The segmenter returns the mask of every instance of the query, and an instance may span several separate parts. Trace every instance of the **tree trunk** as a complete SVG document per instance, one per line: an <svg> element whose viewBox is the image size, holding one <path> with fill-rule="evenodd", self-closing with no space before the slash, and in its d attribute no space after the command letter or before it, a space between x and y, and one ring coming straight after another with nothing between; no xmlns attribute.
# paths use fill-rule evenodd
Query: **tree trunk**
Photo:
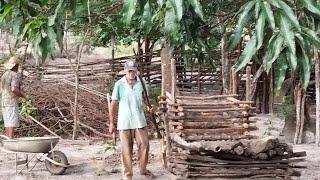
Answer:
<svg viewBox="0 0 320 180"><path fill-rule="evenodd" d="M230 92L230 64L227 55L227 34L225 28L224 21L223 23L222 17L218 16L219 25L221 30L223 33L221 40L221 55L222 73L223 90L223 94L229 94Z"/></svg>
<svg viewBox="0 0 320 180"><path fill-rule="evenodd" d="M161 52L161 62L162 78L162 82L161 95L164 96L166 95L165 91L170 92L171 92L171 67L170 65L169 44L166 43L163 48Z"/></svg>
<svg viewBox="0 0 320 180"><path fill-rule="evenodd" d="M90 31L90 25L89 27L86 31L80 46L79 50L77 54L76 61L77 59L76 63L75 74L75 92L74 109L74 123L72 139L75 140L77 135L78 123L79 119L78 118L78 107L79 81L79 76L80 62L83 49L85 41ZM89 0L87 1L88 7L88 12L89 24L91 24L90 7L90 2Z"/></svg>
<svg viewBox="0 0 320 180"><path fill-rule="evenodd" d="M272 67L270 71L269 78L269 103L268 102L269 113L271 113L272 115L273 111L274 95L274 68Z"/></svg>
<svg viewBox="0 0 320 180"><path fill-rule="evenodd" d="M172 80L171 70L171 66L169 50L170 47L168 43L165 43L163 49L162 47L161 56L161 69L162 73L161 96L166 96L166 92L171 92L172 88L171 80ZM165 133L163 137L163 145L164 147L163 152L164 150L163 156L163 160L166 167L166 162L167 158L171 153L171 146L169 134L170 134L169 124L169 120L167 117L166 113L164 113L162 117L163 119L165 131Z"/></svg>
<svg viewBox="0 0 320 180"><path fill-rule="evenodd" d="M319 65L320 65L319 61L319 57L318 52L316 47L314 47L314 51L315 67L315 79L316 97L316 141L315 141L317 146L319 146L320 130L320 96L320 75L319 77L320 70Z"/></svg>
<svg viewBox="0 0 320 180"><path fill-rule="evenodd" d="M296 111L296 129L294 139L294 144L298 144L298 140L301 132L300 133L301 123L301 109L302 103L301 105L302 95L302 91L301 82L299 81L300 82L296 85L295 90L295 95Z"/></svg>

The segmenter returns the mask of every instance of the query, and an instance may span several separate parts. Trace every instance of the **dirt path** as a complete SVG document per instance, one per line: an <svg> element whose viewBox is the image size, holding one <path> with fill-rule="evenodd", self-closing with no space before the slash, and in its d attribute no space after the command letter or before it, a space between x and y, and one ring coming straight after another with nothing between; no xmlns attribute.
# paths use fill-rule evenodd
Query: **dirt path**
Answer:
<svg viewBox="0 0 320 180"><path fill-rule="evenodd" d="M79 140L75 141L67 140L61 140L55 148L65 153L68 158L69 162L72 166L68 168L65 174L60 176L53 176L47 171L43 162L37 164L31 172L24 171L22 175L16 175L14 162L15 158L15 154L7 154L0 151L0 180L27 180L31 179L66 180L117 180L121 179L121 170L119 154L119 148L115 153L109 150L105 152L106 144L100 140ZM311 180L320 179L320 148L312 144L294 145L294 152L305 151L307 152L306 161L299 164L308 167L303 169L297 169L301 172L302 176L294 179ZM150 143L150 158L149 169L157 176L154 180L169 180L173 177L163 169L160 156L160 143L156 140L152 140ZM281 130L283 126L279 119L269 115L260 115L256 117L258 120L257 125L260 129L255 133L260 136L269 135L277 136ZM143 180L148 178L138 175L138 170L135 163L134 170L134 180ZM134 161L136 164L136 157Z"/></svg>
<svg viewBox="0 0 320 180"><path fill-rule="evenodd" d="M120 169L120 160L118 154L111 154L111 150L104 153L105 144L100 141L95 142L89 141L84 141L76 140L78 141L63 140L57 145L56 149L63 151L67 156L69 161L72 166L66 170L66 174L59 176L52 176L46 169L44 163L39 162L31 172L24 171L22 175L16 175L14 162L15 158L14 154L8 154L1 152L0 155L0 180L24 180L35 179L62 180L78 180L82 179L95 180L118 180L121 178ZM298 145L294 147L294 151L306 151L307 153L306 161L298 165L306 165L307 169L300 169L302 176L294 179L320 179L320 147L316 147L315 145ZM161 161L159 154L159 143L155 140L151 142L151 156L149 168L156 176L155 180L167 180L173 177L162 168ZM139 180L148 179L138 175L138 171L135 164L134 173L134 179Z"/></svg>
<svg viewBox="0 0 320 180"><path fill-rule="evenodd" d="M121 179L121 170L119 154L118 155L119 150L115 153L109 150L105 154L104 151L106 146L107 145L100 141L95 142L91 141L79 141L63 140L58 143L55 149L59 150L65 153L68 158L69 162L72 166L68 169L64 175L57 176L53 176L47 171L43 162L38 163L31 172L23 171L23 175L15 175L15 155L0 152L0 179L4 180L50 179L51 180L57 179L70 180L90 179L98 180L100 179L117 180ZM151 148L149 169L157 176L155 180L165 180L170 179L170 175L162 168L161 159L159 155L159 143L156 141L150 141ZM139 180L148 179L143 176L138 175L138 170L136 166L136 158L134 158L134 179ZM24 157L21 153L18 157L22 158ZM32 162L30 166L31 167L36 163Z"/></svg>

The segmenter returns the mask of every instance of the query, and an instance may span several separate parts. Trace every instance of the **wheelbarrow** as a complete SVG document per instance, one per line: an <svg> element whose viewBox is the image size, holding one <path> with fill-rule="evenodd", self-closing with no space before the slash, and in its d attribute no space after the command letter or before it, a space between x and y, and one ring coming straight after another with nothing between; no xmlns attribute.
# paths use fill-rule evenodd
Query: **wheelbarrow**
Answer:
<svg viewBox="0 0 320 180"><path fill-rule="evenodd" d="M17 172L17 166L25 164L27 168L32 159L37 155L39 156L37 158L40 162L42 157L44 160L46 169L53 175L60 175L64 173L69 165L66 155L62 152L53 149L59 141L59 137L24 137L20 138L10 139L6 136L0 134L0 150L7 153L12 153L16 154L16 174ZM22 160L18 160L17 154L24 153L27 159ZM28 161L28 154L33 154L34 156ZM20 172L24 169L23 167Z"/></svg>

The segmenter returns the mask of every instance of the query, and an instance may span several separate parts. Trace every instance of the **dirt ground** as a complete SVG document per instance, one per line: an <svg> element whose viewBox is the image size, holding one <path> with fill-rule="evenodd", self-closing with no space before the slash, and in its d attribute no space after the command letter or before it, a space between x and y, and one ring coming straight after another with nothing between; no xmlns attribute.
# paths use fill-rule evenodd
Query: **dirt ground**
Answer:
<svg viewBox="0 0 320 180"><path fill-rule="evenodd" d="M115 151L109 150L105 151L107 144L101 140L78 140L74 141L70 140L63 140L58 143L55 149L65 153L71 165L66 171L65 175L56 176L52 175L47 171L43 162L37 163L34 168L29 172L23 169L22 174L16 174L15 169L15 155L2 152L0 152L0 180L15 180L43 179L53 180L58 179L68 180L91 179L98 180L102 179L107 180L117 180L121 179L121 169L119 155L119 148ZM306 161L299 164L308 167L306 168L297 169L301 172L302 176L294 179L320 179L320 157L317 152L320 152L320 147L317 147L313 144L305 144L301 145L294 145L294 152L302 151L306 151L307 153ZM167 180L174 179L172 175L167 172L162 166L160 155L160 143L156 140L152 140L150 143L151 147L149 168L156 176L155 180ZM269 115L259 115L257 118L257 125L260 129L255 133L262 136L265 135L272 135L277 136L283 126L280 119ZM148 178L139 175L136 163L134 167L134 180L143 180ZM29 167L32 167L36 162L32 162ZM24 157L22 154L19 154L20 159ZM20 169L23 167L17 167Z"/></svg>

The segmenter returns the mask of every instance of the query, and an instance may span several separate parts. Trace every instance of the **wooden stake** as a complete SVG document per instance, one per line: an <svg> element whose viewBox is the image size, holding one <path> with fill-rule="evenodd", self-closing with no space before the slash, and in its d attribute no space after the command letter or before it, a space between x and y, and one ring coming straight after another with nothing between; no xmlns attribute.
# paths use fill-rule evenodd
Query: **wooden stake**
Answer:
<svg viewBox="0 0 320 180"><path fill-rule="evenodd" d="M250 97L251 87L250 89L251 83L251 68L252 67L248 66L246 68L246 101L250 101Z"/></svg>
<svg viewBox="0 0 320 180"><path fill-rule="evenodd" d="M298 143L299 133L302 133L300 132L301 120L301 99L302 101L301 97L302 93L301 82L299 81L300 82L296 85L295 89L296 97L296 129L294 139L294 144L297 144Z"/></svg>

